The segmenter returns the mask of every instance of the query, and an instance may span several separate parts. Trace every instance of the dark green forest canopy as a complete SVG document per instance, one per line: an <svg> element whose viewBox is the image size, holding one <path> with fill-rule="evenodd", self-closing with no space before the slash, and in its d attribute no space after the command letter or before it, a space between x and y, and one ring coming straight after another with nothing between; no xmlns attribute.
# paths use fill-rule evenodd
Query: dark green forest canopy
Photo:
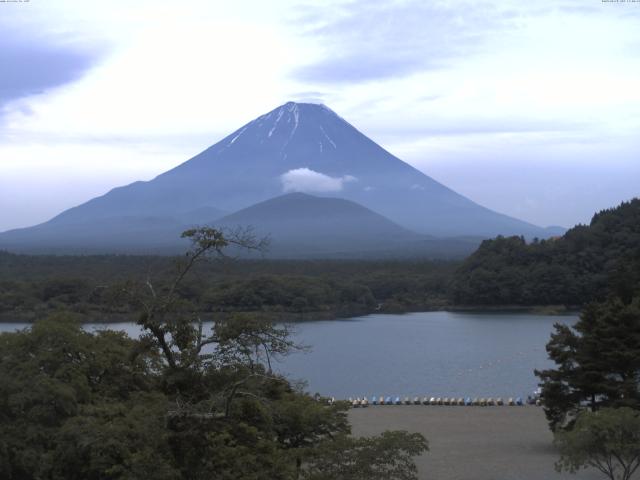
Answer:
<svg viewBox="0 0 640 480"><path fill-rule="evenodd" d="M640 286L640 199L635 199L615 207L595 214L589 226L579 225L571 229L562 237L528 243L521 237L501 237L483 242L477 251L463 262L462 266L456 271L451 289L451 298L455 304L482 305L558 305L581 306L591 301L600 300L613 293L629 300Z"/></svg>
<svg viewBox="0 0 640 480"><path fill-rule="evenodd" d="M184 296L193 300L202 312L261 312L276 315L287 314L290 319L309 319L359 315L374 312L402 312L462 306L557 305L580 307L590 301L604 298L613 291L629 299L640 286L640 200L636 199L595 215L589 226L580 225L568 231L563 237L527 243L522 237L501 237L483 242L477 251L462 263L424 260L404 261L376 260L229 260L199 265L181 288ZM73 311L95 321L126 319L131 313L117 301L117 290L122 283L147 277L160 280L170 272L177 258L158 256L103 255L99 256L28 256L0 252L0 319L29 321L62 309Z"/></svg>
<svg viewBox="0 0 640 480"><path fill-rule="evenodd" d="M183 295L197 303L200 310L206 312L260 311L306 318L327 318L363 314L375 311L402 311L433 308L447 304L447 286L458 263L429 261L272 261L225 260L199 264L181 287ZM43 314L61 309L71 310L93 320L107 321L112 318L131 314L117 299L118 290L125 281L149 278L161 280L172 271L176 258L153 256L39 256L15 255L0 251L0 317L9 320L32 320Z"/></svg>
<svg viewBox="0 0 640 480"><path fill-rule="evenodd" d="M198 339L174 337L173 351L181 353L181 362L169 365L149 335L134 341L119 331L85 332L70 316L59 316L34 324L30 331L0 334L0 478L10 480L85 480L153 478L159 480L252 479L320 479L326 469L350 468L350 462L367 463L370 476L354 475L343 478L368 480L382 478L415 479L416 468L412 458L428 449L422 435L391 431L379 437L357 439L349 436L346 401L330 404L292 387L287 381L264 368L253 346L275 335L287 342L281 331L257 320L239 318L229 324L221 322L213 333L218 349L212 354L200 354L192 361L185 355ZM338 445L347 461L335 463ZM289 345L269 343L269 349ZM394 464L382 460L396 457Z"/></svg>

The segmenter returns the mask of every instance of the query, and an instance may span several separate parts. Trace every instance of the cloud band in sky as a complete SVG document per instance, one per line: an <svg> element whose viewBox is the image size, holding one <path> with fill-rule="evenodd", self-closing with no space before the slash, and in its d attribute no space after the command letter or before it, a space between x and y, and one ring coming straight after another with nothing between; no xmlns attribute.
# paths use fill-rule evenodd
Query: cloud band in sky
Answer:
<svg viewBox="0 0 640 480"><path fill-rule="evenodd" d="M0 27L4 27L3 47L0 51L0 62L3 72L0 78L0 105L30 95L41 93L51 88L57 87L74 81L81 77L94 63L99 54L95 52L91 52L86 48L71 43L66 39L40 35L34 32L30 35L17 32L0 23Z"/></svg>

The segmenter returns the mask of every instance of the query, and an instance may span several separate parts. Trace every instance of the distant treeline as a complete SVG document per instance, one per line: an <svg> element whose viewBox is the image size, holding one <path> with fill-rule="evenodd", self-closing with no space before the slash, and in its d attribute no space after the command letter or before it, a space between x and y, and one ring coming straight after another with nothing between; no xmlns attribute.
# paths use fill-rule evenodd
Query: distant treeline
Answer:
<svg viewBox="0 0 640 480"><path fill-rule="evenodd" d="M589 226L580 225L568 231L562 238L527 242L521 237L501 237L483 242L477 251L463 262L416 260L412 261L330 260L216 260L198 265L189 279L181 285L180 295L203 313L260 312L273 314L275 318L308 319L358 315L374 312L398 312L471 306L485 307L563 305L576 308L613 293L627 299L640 290L640 200L636 199L595 215ZM162 283L172 278L175 257L110 255L94 256L28 256L0 252L0 320L33 320L53 311L70 310L98 322L129 318L132 312L120 296L128 280L149 280Z"/></svg>
<svg viewBox="0 0 640 480"><path fill-rule="evenodd" d="M628 299L640 288L640 199L634 199L615 208L602 211L596 214L588 226L580 225L571 229L562 237L528 243L521 237L498 238L484 241L476 252L466 259L456 272L449 292L451 301L456 304L487 305L561 305L580 306L592 301L600 300L612 293Z"/></svg>
<svg viewBox="0 0 640 480"><path fill-rule="evenodd" d="M431 261L350 261L340 260L304 261L255 261L226 259L200 264L191 277L181 287L181 297L195 304L201 312L264 312L305 319L358 315L377 311L395 312L442 307L447 304L447 293L452 276L459 263ZM105 321L127 318L131 313L121 296L128 280L148 279L161 283L172 277L175 258L163 257L106 255L102 256L37 256L15 255L0 251L0 317L4 320L33 320L51 311L70 310L94 320Z"/></svg>

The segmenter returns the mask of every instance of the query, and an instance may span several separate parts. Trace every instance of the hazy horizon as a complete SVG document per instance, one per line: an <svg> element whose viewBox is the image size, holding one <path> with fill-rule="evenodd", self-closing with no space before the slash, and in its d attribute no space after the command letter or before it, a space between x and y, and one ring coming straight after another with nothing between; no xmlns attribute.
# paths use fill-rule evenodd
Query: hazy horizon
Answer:
<svg viewBox="0 0 640 480"><path fill-rule="evenodd" d="M187 6L161 1L91 3L75 0L51 6L33 2L0 4L0 24L8 41L0 56L4 74L0 82L0 231L36 224L118 186L153 177L185 161L254 118L290 100L322 102L397 157L479 204L534 224L571 226L589 221L594 212L639 195L640 165L638 161L640 118L640 3L546 1L527 6L515 1L459 2L455 3L400 1L374 5L361 1L312 3L285 0L267 5L256 1L225 5L196 0Z"/></svg>

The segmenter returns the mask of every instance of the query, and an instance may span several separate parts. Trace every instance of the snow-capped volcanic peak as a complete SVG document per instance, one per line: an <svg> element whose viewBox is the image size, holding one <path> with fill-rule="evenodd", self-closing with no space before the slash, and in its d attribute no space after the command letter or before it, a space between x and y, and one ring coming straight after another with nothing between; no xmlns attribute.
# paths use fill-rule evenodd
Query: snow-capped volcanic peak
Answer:
<svg viewBox="0 0 640 480"><path fill-rule="evenodd" d="M351 126L326 106L321 104L288 102L248 123L227 137L223 143L225 147L231 147L241 139L253 142L257 141L261 145L268 144L279 145L282 149L288 144L304 129L304 137L308 140L312 137L317 137L310 142L320 151L337 148L336 139L329 134L332 129L330 124L337 122Z"/></svg>
<svg viewBox="0 0 640 480"><path fill-rule="evenodd" d="M335 196L358 203L414 231L441 236L515 234L544 237L544 231L540 228L491 211L458 194L402 161L378 145L324 105L288 102L248 123L189 160L147 182L138 182L114 189L107 194L64 212L51 221L51 225L95 223L97 219L124 216L187 218L191 212L212 207L220 211L233 212L289 192L308 192L316 195Z"/></svg>

